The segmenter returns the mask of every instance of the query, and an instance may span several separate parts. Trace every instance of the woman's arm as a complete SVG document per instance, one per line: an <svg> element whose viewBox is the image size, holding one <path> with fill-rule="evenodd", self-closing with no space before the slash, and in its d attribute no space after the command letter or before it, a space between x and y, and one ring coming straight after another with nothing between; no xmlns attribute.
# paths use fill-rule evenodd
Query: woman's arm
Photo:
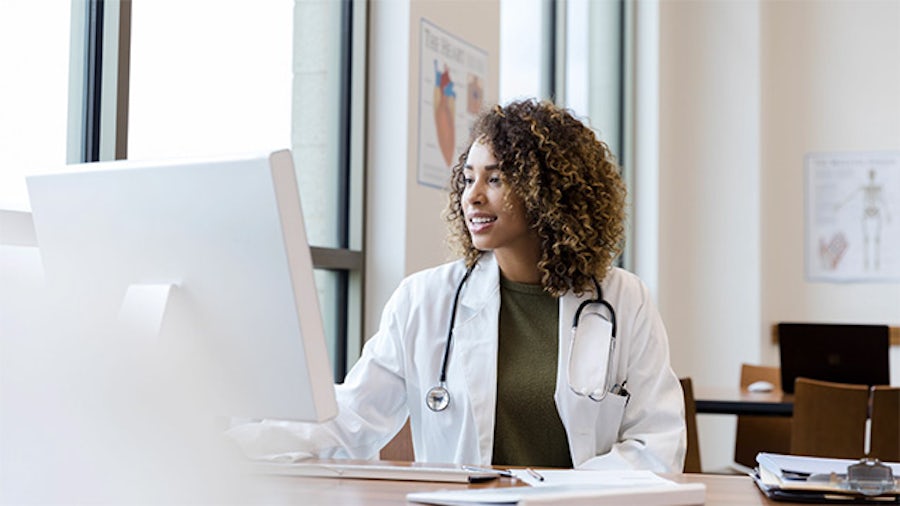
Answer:
<svg viewBox="0 0 900 506"><path fill-rule="evenodd" d="M394 293L384 309L379 330L365 345L361 357L348 374L343 384L335 386L339 414L329 422L311 423L282 420L266 420L238 425L228 430L226 434L236 442L246 455L252 458L270 458L276 455L302 457L374 459L380 450L400 429L407 417L405 377L402 340L402 335L409 306L407 291L404 282Z"/></svg>

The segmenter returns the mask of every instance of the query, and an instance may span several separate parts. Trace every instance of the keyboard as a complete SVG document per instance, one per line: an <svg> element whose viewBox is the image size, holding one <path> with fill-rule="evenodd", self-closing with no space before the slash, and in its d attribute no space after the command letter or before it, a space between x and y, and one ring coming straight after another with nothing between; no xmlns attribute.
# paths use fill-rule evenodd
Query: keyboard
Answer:
<svg viewBox="0 0 900 506"><path fill-rule="evenodd" d="M253 471L261 474L356 479L372 479L406 481L450 482L463 483L471 483L492 480L509 473L504 470L497 470L468 466L412 463L408 465L376 463L344 463L332 461L301 462L292 463L258 462L252 465Z"/></svg>

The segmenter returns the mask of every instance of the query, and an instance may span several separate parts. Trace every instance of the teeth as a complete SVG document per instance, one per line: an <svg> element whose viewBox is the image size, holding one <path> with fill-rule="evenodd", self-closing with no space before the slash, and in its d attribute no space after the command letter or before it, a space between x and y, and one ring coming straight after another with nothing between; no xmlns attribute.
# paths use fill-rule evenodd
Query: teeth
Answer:
<svg viewBox="0 0 900 506"><path fill-rule="evenodd" d="M495 216L490 218L484 217L473 217L472 219L471 217L471 222L475 224L482 224L492 222L496 220Z"/></svg>

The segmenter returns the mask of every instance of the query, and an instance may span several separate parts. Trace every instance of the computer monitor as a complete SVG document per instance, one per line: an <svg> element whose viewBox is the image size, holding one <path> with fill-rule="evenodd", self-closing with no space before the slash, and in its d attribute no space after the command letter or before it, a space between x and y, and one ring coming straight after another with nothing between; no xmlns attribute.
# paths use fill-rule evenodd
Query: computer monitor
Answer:
<svg viewBox="0 0 900 506"><path fill-rule="evenodd" d="M778 332L783 392L793 393L795 378L800 377L842 383L872 385L885 385L890 383L889 356L889 328L885 325L833 324L818 323L778 323Z"/></svg>
<svg viewBox="0 0 900 506"><path fill-rule="evenodd" d="M27 180L35 232L50 296L83 338L108 337L109 354L123 352L123 343L137 343L125 353L148 352L158 359L153 367L169 367L183 375L177 381L203 383L199 403L223 416L323 421L337 414L333 381L291 152L285 150L265 154L225 158L154 162L119 161L69 166L65 172L31 177Z"/></svg>

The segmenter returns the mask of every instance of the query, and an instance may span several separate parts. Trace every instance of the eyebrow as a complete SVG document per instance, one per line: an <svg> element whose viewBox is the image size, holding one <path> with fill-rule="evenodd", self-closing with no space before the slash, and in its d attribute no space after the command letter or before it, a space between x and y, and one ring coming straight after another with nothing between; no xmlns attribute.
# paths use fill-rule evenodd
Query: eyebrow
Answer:
<svg viewBox="0 0 900 506"><path fill-rule="evenodd" d="M494 170L498 170L500 169L499 164L491 164L485 166L484 169L489 171ZM463 170L473 170L473 166L468 164L464 164Z"/></svg>

